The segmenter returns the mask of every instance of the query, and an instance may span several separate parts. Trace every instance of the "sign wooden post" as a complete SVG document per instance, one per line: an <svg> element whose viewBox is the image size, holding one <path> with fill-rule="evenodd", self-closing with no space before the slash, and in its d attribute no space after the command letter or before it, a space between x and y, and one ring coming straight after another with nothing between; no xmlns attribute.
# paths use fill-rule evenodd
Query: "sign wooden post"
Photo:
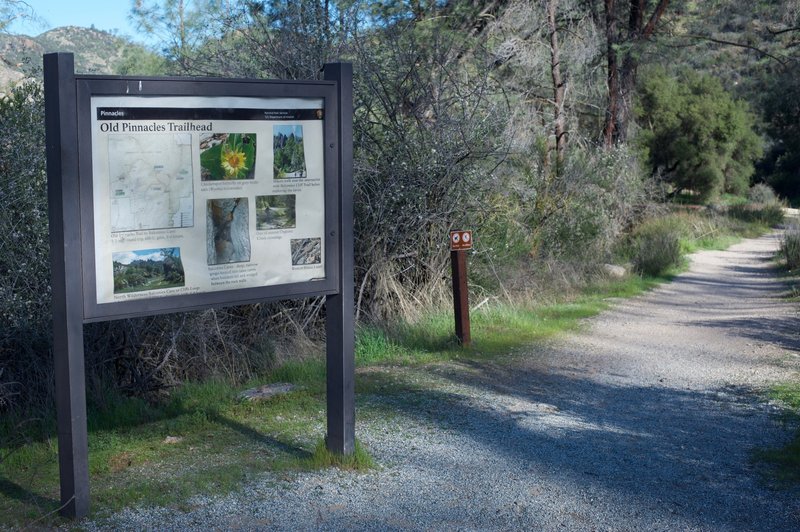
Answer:
<svg viewBox="0 0 800 532"><path fill-rule="evenodd" d="M352 170L353 166L352 151L352 64L325 64L323 71L325 80L337 81L338 121L337 141L339 154L338 166L339 184L337 233L334 237L340 250L338 266L340 272L336 294L326 296L326 311L327 415L327 428L326 447L332 452L351 455L355 449L355 405L354 392L355 370L354 353L355 347L354 292L354 256Z"/></svg>
<svg viewBox="0 0 800 532"><path fill-rule="evenodd" d="M74 63L72 54L49 54L44 56L45 114L47 137L46 147L47 153L48 193L50 200L49 222L53 304L53 347L55 379L61 502L60 513L66 517L81 518L89 513L88 435L86 413L83 334L83 292L80 247L81 238L78 158L71 141L75 136L76 123Z"/></svg>
<svg viewBox="0 0 800 532"><path fill-rule="evenodd" d="M455 230L450 232L450 243L455 326L456 335L461 345L467 347L471 344L468 296L467 269L467 251L472 249L472 231L465 231Z"/></svg>

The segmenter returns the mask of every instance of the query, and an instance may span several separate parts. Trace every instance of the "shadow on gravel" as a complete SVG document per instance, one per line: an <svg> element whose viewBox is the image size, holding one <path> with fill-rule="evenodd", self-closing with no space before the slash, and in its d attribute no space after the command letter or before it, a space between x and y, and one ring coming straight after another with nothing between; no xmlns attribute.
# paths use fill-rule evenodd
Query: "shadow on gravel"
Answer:
<svg viewBox="0 0 800 532"><path fill-rule="evenodd" d="M713 320L696 322L695 325L716 329L720 329L731 335L738 336L756 341L777 345L784 349L800 352L800 319L792 316L775 317L755 319L749 318L737 318L725 320Z"/></svg>
<svg viewBox="0 0 800 532"><path fill-rule="evenodd" d="M758 277L768 277L775 276L780 271L777 267L749 266L734 265L727 268L726 269L739 274L751 275ZM763 259L760 260L771 260L771 258Z"/></svg>
<svg viewBox="0 0 800 532"><path fill-rule="evenodd" d="M416 383L425 381L410 374L403 387L405 392L382 402L382 407L442 428L445 434L455 434L477 444L474 448L490 448L488 460L513 469L511 476L531 476L546 484L575 487L582 496L627 509L632 517L647 519L648 511L683 516L688 528L713 529L791 529L800 524L798 517L770 497L755 496L752 488L760 486L749 452L756 447L772 445L785 434L774 427L769 431L753 429L753 416L760 408L752 400L724 390L706 393L658 387L627 387L598 382L587 376L556 375L525 368L459 361L465 368L451 367L425 370L452 382L456 388L470 387L469 393L427 388ZM474 457L453 453L444 461L440 452L414 458L414 462L435 472L448 467L471 467ZM397 376L386 375L387 385L397 384Z"/></svg>
<svg viewBox="0 0 800 532"><path fill-rule="evenodd" d="M676 279L677 282L692 285L698 285L704 288L720 289L731 295L741 294L742 297L770 297L777 298L776 292L780 290L777 287L782 284L780 281L766 282L739 281L727 279L715 279L705 276L699 276L683 274Z"/></svg>

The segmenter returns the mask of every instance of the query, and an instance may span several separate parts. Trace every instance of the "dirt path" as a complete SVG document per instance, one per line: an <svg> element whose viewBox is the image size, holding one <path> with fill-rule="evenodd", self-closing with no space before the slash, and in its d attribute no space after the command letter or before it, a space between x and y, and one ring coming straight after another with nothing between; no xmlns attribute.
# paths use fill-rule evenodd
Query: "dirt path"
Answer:
<svg viewBox="0 0 800 532"><path fill-rule="evenodd" d="M593 320L591 330L575 339L575 346L585 346L590 356L575 355L573 373L579 369L585 372L599 371L605 374L605 380L623 384L632 377L638 383L674 389L705 390L727 386L757 387L786 376L800 350L800 305L780 299L786 290L771 261L779 242L776 234L737 244L726 251L701 252L693 256L690 271L643 297L622 302L613 310Z"/></svg>
<svg viewBox="0 0 800 532"><path fill-rule="evenodd" d="M619 516L607 521L584 502L574 514L601 528L606 524L620 528L797 530L800 526L800 507L795 496L766 489L752 461L752 449L779 446L788 436L774 415L774 409L763 402L763 392L770 384L796 377L800 364L800 317L797 304L780 299L786 289L770 261L779 245L776 234L746 241L725 251L695 254L689 271L645 296L620 302L614 309L590 321L588 330L553 347L545 359L533 357L523 364L527 382L536 384L535 397L554 404L558 411L549 417L550 425L582 438L563 450L568 457L549 454L554 475L557 469L573 477L590 499L606 505Z"/></svg>
<svg viewBox="0 0 800 532"><path fill-rule="evenodd" d="M760 393L770 384L797 374L800 351L798 305L779 298L784 288L770 267L778 237L773 235L741 243L727 251L696 254L690 271L642 297L620 302L614 309L588 321L585 332L515 356L512 361L495 364L462 363L407 370L385 370L386 382L402 381L403 392L360 396L358 435L383 467L366 475L333 471L261 478L236 495L195 499L189 512L153 508L128 510L96 525L101 527L154 528L229 527L282 529L587 530L800 530L798 492L767 488L752 458L752 450L786 443L791 433Z"/></svg>

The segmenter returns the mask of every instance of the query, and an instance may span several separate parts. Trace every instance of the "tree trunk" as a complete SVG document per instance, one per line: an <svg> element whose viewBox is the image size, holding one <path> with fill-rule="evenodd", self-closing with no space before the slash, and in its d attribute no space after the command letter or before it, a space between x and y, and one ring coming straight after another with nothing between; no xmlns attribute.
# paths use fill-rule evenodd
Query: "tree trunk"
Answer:
<svg viewBox="0 0 800 532"><path fill-rule="evenodd" d="M556 154L556 175L560 175L562 168L567 141L567 137L564 111L566 86L561 74L556 18L556 9L558 0L548 0L547 11L550 41L551 61L551 75L553 84L554 110L554 127Z"/></svg>
<svg viewBox="0 0 800 532"><path fill-rule="evenodd" d="M631 115L633 93L635 89L637 72L639 64L637 49L641 43L650 39L671 0L659 0L646 24L644 24L647 0L629 0L628 15L628 32L624 42L617 30L617 18L615 12L616 0L605 0L605 14L606 20L608 104L604 128L604 144L607 149L627 139L627 131ZM621 44L625 44L625 50L620 58L617 47Z"/></svg>
<svg viewBox="0 0 800 532"><path fill-rule="evenodd" d="M608 101L605 118L604 131L604 144L606 149L610 149L614 145L617 135L617 126L616 121L618 116L619 98L620 94L619 87L619 71L616 47L617 43L616 26L616 18L614 12L615 4L615 0L605 0L606 37L607 51L607 85Z"/></svg>

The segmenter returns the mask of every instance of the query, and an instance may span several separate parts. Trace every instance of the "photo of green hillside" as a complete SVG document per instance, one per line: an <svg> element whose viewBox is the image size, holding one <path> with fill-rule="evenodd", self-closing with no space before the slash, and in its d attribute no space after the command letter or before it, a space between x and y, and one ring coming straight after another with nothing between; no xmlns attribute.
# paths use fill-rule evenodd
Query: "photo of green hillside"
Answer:
<svg viewBox="0 0 800 532"><path fill-rule="evenodd" d="M177 287L182 287L185 283L185 275L179 247L172 248L150 249L112 253L113 265L114 293L118 294Z"/></svg>

